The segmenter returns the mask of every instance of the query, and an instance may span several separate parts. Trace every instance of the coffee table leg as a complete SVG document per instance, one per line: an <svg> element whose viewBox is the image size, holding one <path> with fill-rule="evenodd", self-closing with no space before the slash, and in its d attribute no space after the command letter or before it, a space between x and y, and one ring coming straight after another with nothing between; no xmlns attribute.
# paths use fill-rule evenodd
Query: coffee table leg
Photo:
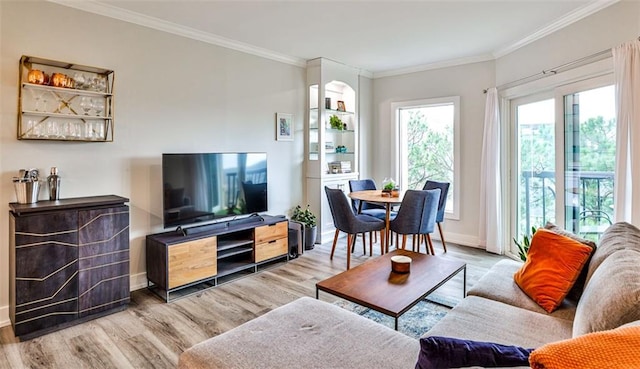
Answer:
<svg viewBox="0 0 640 369"><path fill-rule="evenodd" d="M467 297L466 296L466 271L467 273L466 264L463 270L463 298Z"/></svg>
<svg viewBox="0 0 640 369"><path fill-rule="evenodd" d="M400 318L396 317L395 318L395 329L397 332L398 328L398 319Z"/></svg>
<svg viewBox="0 0 640 369"><path fill-rule="evenodd" d="M319 291L316 285L316 299L320 298L319 297Z"/></svg>

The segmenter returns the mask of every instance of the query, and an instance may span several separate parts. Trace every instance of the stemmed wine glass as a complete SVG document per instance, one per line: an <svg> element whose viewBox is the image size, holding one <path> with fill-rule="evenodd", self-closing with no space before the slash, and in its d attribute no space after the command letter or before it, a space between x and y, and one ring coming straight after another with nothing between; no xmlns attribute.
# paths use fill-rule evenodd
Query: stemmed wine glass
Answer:
<svg viewBox="0 0 640 369"><path fill-rule="evenodd" d="M91 98L87 96L83 96L81 99L80 103L80 107L84 110L84 115L89 115L89 112L93 107L92 99Z"/></svg>
<svg viewBox="0 0 640 369"><path fill-rule="evenodd" d="M83 73L77 73L75 74L74 75L75 85L76 89L86 89L86 79Z"/></svg>
<svg viewBox="0 0 640 369"><path fill-rule="evenodd" d="M95 90L99 92L106 92L106 86L107 88L106 79L104 76L97 76L95 79Z"/></svg>
<svg viewBox="0 0 640 369"><path fill-rule="evenodd" d="M42 98L43 94L43 91L41 91L34 89L29 89L29 91L30 91L34 101L33 110L36 111L40 111L40 102Z"/></svg>
<svg viewBox="0 0 640 369"><path fill-rule="evenodd" d="M48 99L47 95L48 93L46 90L42 95L42 99L43 105L42 107L44 112L47 112L48 110Z"/></svg>
<svg viewBox="0 0 640 369"><path fill-rule="evenodd" d="M101 116L101 114L104 109L104 100L101 98L94 98L93 101L92 106L95 112L96 117L97 116Z"/></svg>

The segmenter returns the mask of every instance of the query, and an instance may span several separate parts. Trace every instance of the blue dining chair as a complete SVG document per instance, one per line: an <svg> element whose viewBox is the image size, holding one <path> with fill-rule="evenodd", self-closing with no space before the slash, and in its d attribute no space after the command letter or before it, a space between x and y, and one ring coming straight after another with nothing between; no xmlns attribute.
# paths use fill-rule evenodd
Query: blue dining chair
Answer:
<svg viewBox="0 0 640 369"><path fill-rule="evenodd" d="M445 241L441 224L444 220L444 216L446 204L450 183L446 182L441 182L427 180L424 186L423 190L441 189L436 218L436 222L440 234L440 238L443 246L444 252L447 252Z"/></svg>
<svg viewBox="0 0 640 369"><path fill-rule="evenodd" d="M365 202L363 202L360 209L360 200L351 199L351 201L354 212L369 215L382 220L386 220L386 209L384 205ZM362 179L360 180L349 180L349 184L350 192L370 190L375 190L377 189L375 181L372 179ZM396 215L396 211L390 211L390 220ZM377 242L377 232L375 241L370 237L370 243ZM364 233L363 236L363 243L364 239Z"/></svg>
<svg viewBox="0 0 640 369"><path fill-rule="evenodd" d="M429 243L425 245L427 255L430 249L432 254L434 254L433 246L429 234L433 232L435 228L438 203L440 192L439 188L431 190L407 190L402 201L401 205L396 217L390 223L390 229L397 234L402 235L402 249L406 249L406 235L413 235L413 251L420 252L420 247L423 237ZM416 236L418 237L416 244Z"/></svg>
<svg viewBox="0 0 640 369"><path fill-rule="evenodd" d="M340 231L347 233L347 271L350 267L350 255L355 244L357 234L362 233L378 231L382 232L385 228L385 221L376 218L365 214L355 214L344 193L339 189L333 189L325 186L325 189L334 224L336 228L330 258L332 260ZM370 253L372 253L372 245L370 245Z"/></svg>
<svg viewBox="0 0 640 369"><path fill-rule="evenodd" d="M354 212L370 215L382 220L385 220L386 214L385 206L366 202L363 202L360 209L360 201L352 199L351 201ZM360 180L349 180L349 184L350 192L362 191L369 190L377 190L376 185L374 179L362 179Z"/></svg>

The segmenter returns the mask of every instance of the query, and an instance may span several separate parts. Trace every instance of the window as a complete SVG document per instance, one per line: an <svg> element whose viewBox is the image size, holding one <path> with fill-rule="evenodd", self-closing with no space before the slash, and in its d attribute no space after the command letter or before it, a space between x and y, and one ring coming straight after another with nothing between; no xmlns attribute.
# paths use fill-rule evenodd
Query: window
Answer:
<svg viewBox="0 0 640 369"><path fill-rule="evenodd" d="M392 112L396 128L396 175L401 189L422 189L427 180L449 182L451 185L447 200L445 213L448 218L459 219L459 190L457 184L459 180L458 130L459 122L459 96L442 98L419 100L392 104Z"/></svg>
<svg viewBox="0 0 640 369"><path fill-rule="evenodd" d="M602 76L554 88L543 95L534 95L511 100L512 149L511 154L513 171L511 212L515 221L512 228L512 236L517 239L531 232L531 227L541 227L548 221L556 223L566 229L596 241L613 219L613 192L616 137L615 126L614 90L610 76ZM513 244L511 252L518 254Z"/></svg>

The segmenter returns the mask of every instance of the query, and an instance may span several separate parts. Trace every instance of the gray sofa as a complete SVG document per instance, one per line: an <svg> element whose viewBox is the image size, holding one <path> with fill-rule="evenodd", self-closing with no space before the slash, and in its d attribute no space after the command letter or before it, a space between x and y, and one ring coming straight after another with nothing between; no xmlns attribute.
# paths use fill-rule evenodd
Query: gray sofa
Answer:
<svg viewBox="0 0 640 369"><path fill-rule="evenodd" d="M467 296L424 336L445 336L535 348L547 343L570 338L591 332L612 329L625 324L640 325L640 271L640 230L626 223L616 223L605 232L588 265L586 285L577 303L566 300L558 310L548 314L520 290L513 280L513 275L523 264L512 260L501 260L468 291ZM303 297L227 332L196 345L182 353L179 360L179 369L218 368L414 368L420 350L419 341L408 337L334 305L307 297Z"/></svg>

